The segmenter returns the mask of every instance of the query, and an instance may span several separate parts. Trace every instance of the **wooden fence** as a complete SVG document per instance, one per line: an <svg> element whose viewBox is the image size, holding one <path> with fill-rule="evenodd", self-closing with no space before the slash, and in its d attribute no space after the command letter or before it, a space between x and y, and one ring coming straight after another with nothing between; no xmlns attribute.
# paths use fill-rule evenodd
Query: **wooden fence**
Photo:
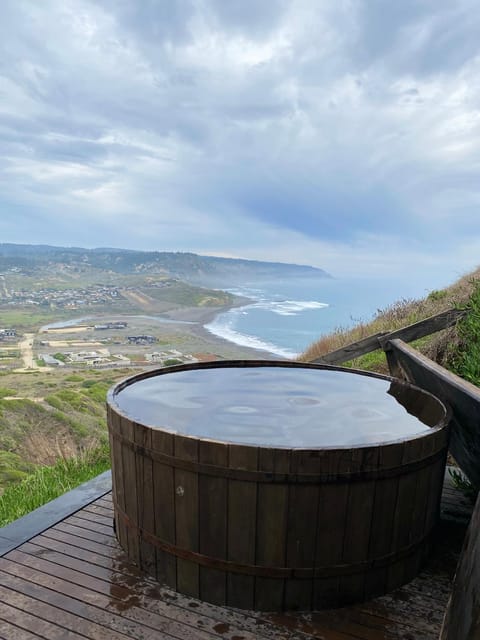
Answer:
<svg viewBox="0 0 480 640"><path fill-rule="evenodd" d="M452 409L452 418L450 444L450 450L458 465L476 487L480 489L480 389L437 364L401 340L395 339L388 342L384 345L391 374L397 377L403 378L430 392L439 398Z"/></svg>
<svg viewBox="0 0 480 640"><path fill-rule="evenodd" d="M480 489L480 389L447 370L411 347L407 343L454 325L466 312L459 310L450 310L393 332L375 334L313 360L314 363L339 364L381 348L385 352L390 372L394 377L405 379L434 394L452 409L452 423L450 449L459 467L476 487ZM480 501L479 497L471 520L458 566L450 599L448 604L440 640L480 640Z"/></svg>
<svg viewBox="0 0 480 640"><path fill-rule="evenodd" d="M480 532L480 500L478 498L469 526L455 576L452 590L446 612L442 630L440 636L440 640L478 640L480 636Z"/></svg>
<svg viewBox="0 0 480 640"><path fill-rule="evenodd" d="M455 325L458 321L466 312L458 309L450 309L401 329L391 332L380 332L350 344L337 350L328 353L311 361L312 363L325 364L339 364L366 354L379 349L383 349L385 344L394 339L400 339L407 343Z"/></svg>
<svg viewBox="0 0 480 640"><path fill-rule="evenodd" d="M445 369L406 344L406 343L426 336L454 325L467 312L463 310L451 309L393 332L383 332L372 335L315 359L313 363L336 365L379 349L385 352L390 372L393 376L407 380L431 392L449 405L453 412L452 431L450 449L460 467L474 485L480 488L480 389Z"/></svg>

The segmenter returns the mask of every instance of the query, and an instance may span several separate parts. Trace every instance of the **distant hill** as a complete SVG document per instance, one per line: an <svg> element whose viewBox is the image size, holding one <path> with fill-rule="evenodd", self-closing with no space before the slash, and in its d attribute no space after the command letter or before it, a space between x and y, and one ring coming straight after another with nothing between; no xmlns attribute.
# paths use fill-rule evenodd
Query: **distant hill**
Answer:
<svg viewBox="0 0 480 640"><path fill-rule="evenodd" d="M331 277L328 273L321 269L305 265L203 256L192 253L145 251L105 248L87 249L75 247L58 247L46 245L28 245L0 243L0 271L14 267L27 270L54 265L78 266L122 274L161 273L197 284L210 285L220 285L255 279L273 279L289 277L306 277L327 278Z"/></svg>

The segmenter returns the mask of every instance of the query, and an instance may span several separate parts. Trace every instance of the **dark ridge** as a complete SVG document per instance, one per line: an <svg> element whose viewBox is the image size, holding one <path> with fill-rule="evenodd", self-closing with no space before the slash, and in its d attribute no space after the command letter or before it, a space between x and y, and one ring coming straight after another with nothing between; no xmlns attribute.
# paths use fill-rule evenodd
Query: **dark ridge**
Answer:
<svg viewBox="0 0 480 640"><path fill-rule="evenodd" d="M327 278L331 277L325 270L310 266L275 262L207 256L186 252L143 251L127 249L103 248L87 249L79 247L60 247L45 245L30 245L3 243L0 246L0 270L15 267L28 269L33 267L60 264L73 266L79 264L85 267L124 274L139 273L162 273L198 284L233 283L254 278L305 277Z"/></svg>

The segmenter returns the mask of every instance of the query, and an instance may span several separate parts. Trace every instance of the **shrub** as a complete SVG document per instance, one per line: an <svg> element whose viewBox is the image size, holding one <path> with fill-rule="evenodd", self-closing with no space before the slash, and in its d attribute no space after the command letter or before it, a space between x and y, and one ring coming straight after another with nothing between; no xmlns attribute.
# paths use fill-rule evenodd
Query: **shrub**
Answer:
<svg viewBox="0 0 480 640"><path fill-rule="evenodd" d="M9 396L14 396L16 395L16 391L15 390L10 388L0 387L0 398L3 398Z"/></svg>
<svg viewBox="0 0 480 640"><path fill-rule="evenodd" d="M65 381L70 382L80 382L84 381L84 378L81 376L74 374L70 375L65 377Z"/></svg>
<svg viewBox="0 0 480 640"><path fill-rule="evenodd" d="M0 484L4 486L23 479L29 473L33 471L33 465L25 461L17 454L7 451L0 451Z"/></svg>
<svg viewBox="0 0 480 640"><path fill-rule="evenodd" d="M466 315L457 323L457 331L459 342L452 351L449 357L449 362L450 366L457 374L476 385L480 385L480 284L477 280L473 291L465 307L467 311Z"/></svg>
<svg viewBox="0 0 480 640"><path fill-rule="evenodd" d="M427 300L436 301L443 300L447 295L447 291L445 290L433 290L428 294L427 299Z"/></svg>
<svg viewBox="0 0 480 640"><path fill-rule="evenodd" d="M90 385L89 385L86 391L86 395L97 402L103 403L106 399L106 395L109 387L108 383L101 381L91 381L95 383Z"/></svg>

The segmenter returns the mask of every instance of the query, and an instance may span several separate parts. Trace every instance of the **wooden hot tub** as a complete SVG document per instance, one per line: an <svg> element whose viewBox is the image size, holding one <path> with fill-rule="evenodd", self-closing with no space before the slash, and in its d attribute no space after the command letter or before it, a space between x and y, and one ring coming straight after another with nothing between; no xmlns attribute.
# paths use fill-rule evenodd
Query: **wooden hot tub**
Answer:
<svg viewBox="0 0 480 640"><path fill-rule="evenodd" d="M443 404L435 397L411 385L389 378L345 369L280 361L234 361L172 367L140 374L120 383L109 392L108 408L116 531L120 543L132 561L162 582L183 593L217 604L262 610L317 609L349 603L382 594L412 579L419 572L438 513L447 449L449 415Z"/></svg>

